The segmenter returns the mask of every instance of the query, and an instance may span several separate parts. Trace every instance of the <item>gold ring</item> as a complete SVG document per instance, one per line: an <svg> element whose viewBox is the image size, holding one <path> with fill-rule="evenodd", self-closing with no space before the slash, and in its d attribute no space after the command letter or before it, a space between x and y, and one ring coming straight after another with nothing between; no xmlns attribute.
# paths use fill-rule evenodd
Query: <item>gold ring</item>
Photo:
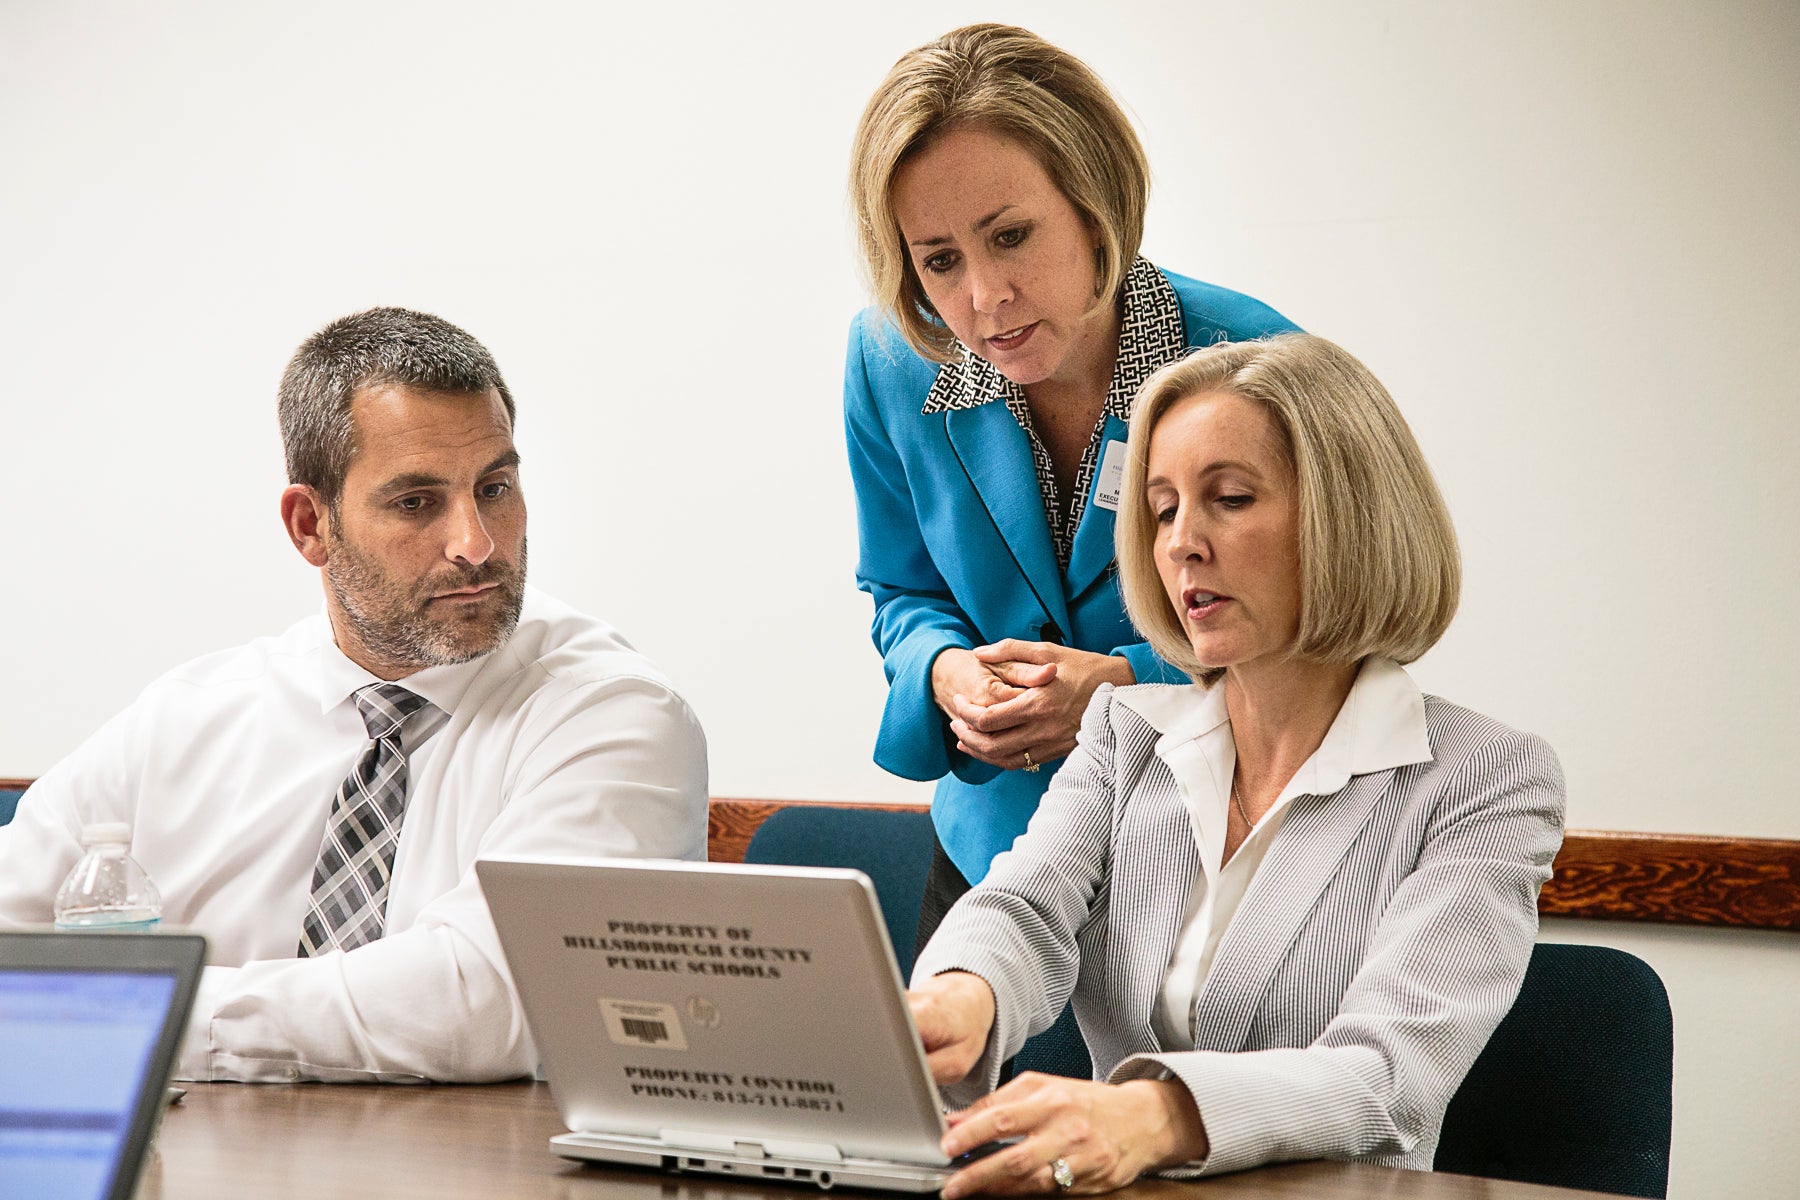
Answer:
<svg viewBox="0 0 1800 1200"><path fill-rule="evenodd" d="M1075 1183L1073 1172L1065 1160L1059 1157L1053 1160L1050 1164L1053 1180L1059 1191L1067 1192Z"/></svg>
<svg viewBox="0 0 1800 1200"><path fill-rule="evenodd" d="M1025 765L1023 769L1028 773L1034 773L1038 772L1040 768L1040 764L1034 763L1028 749L1022 751Z"/></svg>

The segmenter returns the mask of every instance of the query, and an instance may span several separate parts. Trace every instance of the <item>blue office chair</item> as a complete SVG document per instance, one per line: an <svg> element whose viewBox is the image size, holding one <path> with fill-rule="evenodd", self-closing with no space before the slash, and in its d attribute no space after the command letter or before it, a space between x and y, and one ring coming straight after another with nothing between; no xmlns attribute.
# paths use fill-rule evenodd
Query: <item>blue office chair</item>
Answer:
<svg viewBox="0 0 1800 1200"><path fill-rule="evenodd" d="M1519 997L1448 1106L1433 1167L1440 1171L1642 1197L1666 1197L1672 1117L1672 1015L1665 988L1653 968L1629 953L1606 947L1542 944L1536 946Z"/></svg>
<svg viewBox="0 0 1800 1200"><path fill-rule="evenodd" d="M1012 1071L1014 1075L1032 1071L1087 1080L1094 1078L1090 1056L1071 1007L1067 1005L1052 1026L1029 1040L1013 1060Z"/></svg>
<svg viewBox="0 0 1800 1200"><path fill-rule="evenodd" d="M799 804L777 810L756 830L746 851L745 862L771 864L850 867L864 871L874 884L902 978L910 978L920 908L933 850L933 834L929 813ZM1029 1041L1014 1061L1014 1072L1032 1070L1091 1079L1090 1060L1071 1011L1066 1007L1055 1026Z"/></svg>
<svg viewBox="0 0 1800 1200"><path fill-rule="evenodd" d="M10 822L15 814L18 803L23 795L22 791L10 789L0 789L0 825L4 825Z"/></svg>
<svg viewBox="0 0 1800 1200"><path fill-rule="evenodd" d="M746 863L855 868L868 875L875 887L902 979L910 977L918 918L933 847L932 825L928 812L810 805L797 805L776 810L757 828L745 852Z"/></svg>

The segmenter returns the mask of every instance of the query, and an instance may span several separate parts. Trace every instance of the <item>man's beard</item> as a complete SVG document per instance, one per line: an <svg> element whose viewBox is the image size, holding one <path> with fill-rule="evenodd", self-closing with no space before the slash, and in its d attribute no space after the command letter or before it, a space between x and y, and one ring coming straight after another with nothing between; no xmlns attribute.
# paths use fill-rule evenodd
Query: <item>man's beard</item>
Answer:
<svg viewBox="0 0 1800 1200"><path fill-rule="evenodd" d="M336 536L335 531L329 536L326 581L355 639L367 653L387 665L416 669L467 662L494 650L510 637L521 614L526 568L526 546L522 540L517 564L500 564L491 559L477 567L452 567L427 577L410 588L394 578L379 561ZM435 594L497 583L497 600L474 608L447 607L443 616L432 616L428 603Z"/></svg>

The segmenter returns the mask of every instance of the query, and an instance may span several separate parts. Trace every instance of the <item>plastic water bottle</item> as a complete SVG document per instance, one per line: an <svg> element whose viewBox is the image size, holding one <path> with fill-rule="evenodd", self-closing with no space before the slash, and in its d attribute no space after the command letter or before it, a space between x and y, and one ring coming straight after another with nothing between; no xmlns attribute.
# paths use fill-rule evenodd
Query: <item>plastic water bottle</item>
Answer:
<svg viewBox="0 0 1800 1200"><path fill-rule="evenodd" d="M161 917L161 895L140 864L129 853L132 828L125 822L91 824L83 827L81 841L87 850L62 883L55 900L55 927L62 931L152 932L158 928Z"/></svg>

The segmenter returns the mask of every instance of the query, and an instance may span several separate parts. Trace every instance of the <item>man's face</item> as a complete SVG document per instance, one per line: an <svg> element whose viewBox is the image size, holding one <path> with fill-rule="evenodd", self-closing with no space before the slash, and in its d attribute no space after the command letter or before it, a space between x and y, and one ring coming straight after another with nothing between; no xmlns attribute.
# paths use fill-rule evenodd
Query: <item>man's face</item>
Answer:
<svg viewBox="0 0 1800 1200"><path fill-rule="evenodd" d="M338 500L324 521L327 556L324 568L335 634L341 651L373 673L392 680L426 667L467 661L493 650L512 634L522 606L526 561L526 510L518 476L518 458L504 404L495 390L475 394L434 392L394 384L360 388L351 402L357 447Z"/></svg>

